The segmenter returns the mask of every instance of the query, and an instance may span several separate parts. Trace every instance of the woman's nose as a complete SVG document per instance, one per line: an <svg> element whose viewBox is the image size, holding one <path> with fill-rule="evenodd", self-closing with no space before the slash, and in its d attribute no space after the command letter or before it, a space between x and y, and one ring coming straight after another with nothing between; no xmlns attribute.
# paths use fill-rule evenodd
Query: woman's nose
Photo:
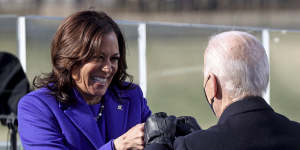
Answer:
<svg viewBox="0 0 300 150"><path fill-rule="evenodd" d="M106 73L110 73L111 71L111 66L108 64L107 64L102 67L102 71Z"/></svg>

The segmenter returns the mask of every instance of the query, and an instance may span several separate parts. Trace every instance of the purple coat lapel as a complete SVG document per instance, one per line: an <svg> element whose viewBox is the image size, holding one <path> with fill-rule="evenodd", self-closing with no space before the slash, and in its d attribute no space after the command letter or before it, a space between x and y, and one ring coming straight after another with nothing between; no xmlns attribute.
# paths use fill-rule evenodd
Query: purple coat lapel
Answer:
<svg viewBox="0 0 300 150"><path fill-rule="evenodd" d="M76 104L69 106L64 112L66 115L72 122L87 138L93 145L96 148L100 147L101 145L105 144L105 143L104 139L100 137L101 135L98 128L96 121L92 116L93 116L92 113L88 107L88 106L84 101L77 91L74 90L75 95L77 99L79 99Z"/></svg>
<svg viewBox="0 0 300 150"><path fill-rule="evenodd" d="M106 120L106 128L108 128L110 133L108 139L114 139L125 133L128 130L127 125L128 117L128 113L130 97L127 93L117 89L116 87L112 90L108 90L104 96L105 102L105 106L104 113L107 113L105 120ZM74 89L74 95L78 101L76 104L70 106L63 111L66 115L72 122L87 138L93 145L96 148L106 143L105 139L101 138L101 134L98 127L96 122L88 106L84 101L78 91ZM102 135L103 138L107 135Z"/></svg>
<svg viewBox="0 0 300 150"><path fill-rule="evenodd" d="M113 90L108 90L104 97L105 99L105 106L108 107L109 107L109 109L105 109L106 116L105 121L106 119L106 128L110 129L110 137L107 138L112 139L113 139L118 137L127 131L128 112L129 106L130 102L129 104L130 99L129 95L124 92L121 91L116 88Z"/></svg>

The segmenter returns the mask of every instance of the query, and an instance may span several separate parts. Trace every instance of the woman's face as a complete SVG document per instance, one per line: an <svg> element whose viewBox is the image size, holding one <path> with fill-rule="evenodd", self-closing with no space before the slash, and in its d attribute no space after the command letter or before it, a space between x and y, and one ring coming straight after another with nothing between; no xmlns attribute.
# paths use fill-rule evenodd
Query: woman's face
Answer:
<svg viewBox="0 0 300 150"><path fill-rule="evenodd" d="M110 32L110 33L103 35L99 51L100 56L97 56L90 61L86 63L80 68L76 70L76 68L72 73L72 78L83 97L88 104L94 104L99 103L102 97L105 93L111 82L118 68L118 62L120 57L119 50L118 41L116 36L114 32Z"/></svg>

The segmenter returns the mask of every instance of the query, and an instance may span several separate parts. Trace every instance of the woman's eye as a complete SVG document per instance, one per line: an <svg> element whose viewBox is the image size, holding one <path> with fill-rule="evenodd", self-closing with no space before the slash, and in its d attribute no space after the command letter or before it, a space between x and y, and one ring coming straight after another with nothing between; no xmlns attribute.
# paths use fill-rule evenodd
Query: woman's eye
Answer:
<svg viewBox="0 0 300 150"><path fill-rule="evenodd" d="M112 61L114 62L119 60L121 58L119 57L112 57L111 60Z"/></svg>
<svg viewBox="0 0 300 150"><path fill-rule="evenodd" d="M104 58L104 56L100 56L97 58L103 60Z"/></svg>
<svg viewBox="0 0 300 150"><path fill-rule="evenodd" d="M104 60L104 56L96 56L98 57L94 57L94 60L100 61L98 60Z"/></svg>

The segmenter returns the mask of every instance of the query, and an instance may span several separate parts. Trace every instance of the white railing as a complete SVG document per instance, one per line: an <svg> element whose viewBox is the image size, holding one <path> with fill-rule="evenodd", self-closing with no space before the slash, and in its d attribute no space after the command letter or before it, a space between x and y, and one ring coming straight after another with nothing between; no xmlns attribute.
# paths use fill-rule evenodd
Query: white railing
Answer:
<svg viewBox="0 0 300 150"><path fill-rule="evenodd" d="M139 59L139 83L143 92L145 97L146 97L147 91L147 73L146 56L146 24L144 23L140 23L138 27L138 41Z"/></svg>
<svg viewBox="0 0 300 150"><path fill-rule="evenodd" d="M23 16L21 17L19 17L17 21L17 30L18 46L18 56L24 71L26 72L27 68L26 63L26 26L25 17Z"/></svg>
<svg viewBox="0 0 300 150"><path fill-rule="evenodd" d="M269 30L267 29L263 29L262 32L262 42L265 49L266 53L268 57L269 65L270 65L270 47L269 49L270 45L269 47L270 43L270 37ZM268 86L266 92L264 96L264 98L270 105L270 83L269 81ZM269 76L269 80L270 82L270 77L272 76ZM270 66L268 67L270 68Z"/></svg>
<svg viewBox="0 0 300 150"><path fill-rule="evenodd" d="M148 24L155 25L168 26L185 27L208 28L214 28L228 30L246 30L261 31L262 33L262 41L267 53L269 58L269 31L270 30L261 28L245 27L227 26L217 25L195 24L172 23L152 22L147 22L149 23L141 22L136 22L120 21L117 23L122 24L128 24L128 23L137 25L138 36L138 40L139 62L139 83L143 91L145 97L146 97L147 91L147 72L146 49L147 42L146 37L147 33L146 30L146 25ZM22 16L20 16L17 20L18 53L18 56L25 72L26 72L27 68L26 63L26 17ZM270 102L270 87L269 85L266 93L264 97L269 104Z"/></svg>
<svg viewBox="0 0 300 150"><path fill-rule="evenodd" d="M137 26L138 38L138 46L139 60L138 58L139 66L139 83L146 98L147 92L147 63L146 56L147 38L146 40L147 33L146 29L147 25L169 26L176 27L185 27L213 29L224 30L238 30L257 31L261 32L262 42L270 61L270 54L269 56L270 51L269 47L270 43L270 37L269 32L274 30L278 31L280 29L271 29L261 28L249 27L227 26L218 25L196 24L174 23L152 22L145 22L123 21L116 21L120 24L132 24ZM26 63L26 17L22 16L17 18L17 25L18 51L17 53L23 68L26 72L27 68ZM34 17L37 19L52 19L57 20L57 19L61 20L63 18L53 17L30 16L28 17ZM265 100L270 104L270 83L266 93L264 96Z"/></svg>

